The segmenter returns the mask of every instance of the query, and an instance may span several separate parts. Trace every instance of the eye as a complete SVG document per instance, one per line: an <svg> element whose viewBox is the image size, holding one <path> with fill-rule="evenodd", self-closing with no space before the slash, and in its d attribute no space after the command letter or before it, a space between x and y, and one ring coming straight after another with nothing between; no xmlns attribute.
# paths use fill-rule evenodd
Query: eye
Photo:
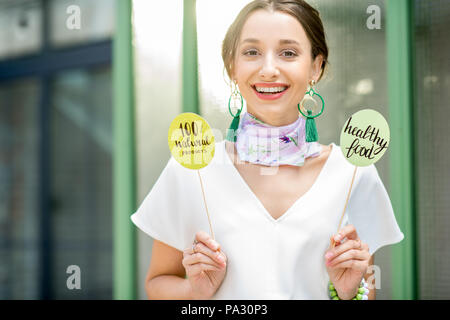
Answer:
<svg viewBox="0 0 450 320"><path fill-rule="evenodd" d="M244 53L244 55L249 56L253 56L257 55L257 51L253 49L249 50ZM252 54L253 53L255 54Z"/></svg>
<svg viewBox="0 0 450 320"><path fill-rule="evenodd" d="M297 53L295 51L289 50L284 50L282 54L286 57L293 57L297 56ZM288 54L289 55L284 55L284 54Z"/></svg>

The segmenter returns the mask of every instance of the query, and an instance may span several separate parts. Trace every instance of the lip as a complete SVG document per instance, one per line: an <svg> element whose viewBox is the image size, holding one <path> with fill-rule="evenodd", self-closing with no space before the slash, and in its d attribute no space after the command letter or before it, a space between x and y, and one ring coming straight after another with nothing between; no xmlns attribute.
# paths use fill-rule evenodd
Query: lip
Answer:
<svg viewBox="0 0 450 320"><path fill-rule="evenodd" d="M278 87L282 86L289 87L289 85L284 83L280 83L273 82L269 83L256 83L252 84L253 88L254 86L265 87Z"/></svg>
<svg viewBox="0 0 450 320"><path fill-rule="evenodd" d="M263 100L275 100L280 98L289 90L290 86L286 84L282 83L256 83L252 85L251 86L257 97ZM284 91L276 94L267 95L260 93L256 90L255 86L264 87L278 87L282 86L287 87Z"/></svg>

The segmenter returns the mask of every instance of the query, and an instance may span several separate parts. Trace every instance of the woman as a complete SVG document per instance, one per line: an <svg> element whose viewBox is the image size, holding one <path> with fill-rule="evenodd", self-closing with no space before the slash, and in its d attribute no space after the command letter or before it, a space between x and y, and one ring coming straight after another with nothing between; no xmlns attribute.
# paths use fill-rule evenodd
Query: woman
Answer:
<svg viewBox="0 0 450 320"><path fill-rule="evenodd" d="M307 88L320 80L327 64L328 52L322 23L316 10L303 1L256 0L244 7L228 31L223 43L222 55L227 72L247 103L247 113L242 113L236 139L216 143L216 152L213 161L201 171L209 209L213 220L215 240L206 231L208 227L198 179L195 172L185 169L171 158L152 190L132 218L135 224L154 239L151 262L146 279L146 291L150 299L329 299L329 281L340 299L355 299L362 280L370 276L366 269L374 263L374 253L379 247L401 241L404 237L397 225L388 196L374 165L359 169L345 217L344 227L335 235L353 170L334 143L327 145L305 141L305 121L299 114L298 104L303 99ZM260 146L251 134L261 131L272 139L275 134L279 145L271 146L273 153L253 151ZM375 287L366 292L370 300L375 298Z"/></svg>

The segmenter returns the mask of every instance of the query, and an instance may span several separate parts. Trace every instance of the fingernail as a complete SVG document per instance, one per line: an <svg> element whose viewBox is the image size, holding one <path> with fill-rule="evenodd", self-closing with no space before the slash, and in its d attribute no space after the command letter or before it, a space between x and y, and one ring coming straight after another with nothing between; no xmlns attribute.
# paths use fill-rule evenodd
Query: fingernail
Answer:
<svg viewBox="0 0 450 320"><path fill-rule="evenodd" d="M211 240L210 242L214 249L217 250L219 246L219 245L215 240Z"/></svg>
<svg viewBox="0 0 450 320"><path fill-rule="evenodd" d="M333 255L333 253L329 252L327 253L326 253L325 257L326 259L330 259Z"/></svg>
<svg viewBox="0 0 450 320"><path fill-rule="evenodd" d="M224 261L224 259L222 255L220 253L217 257L218 260L223 263Z"/></svg>
<svg viewBox="0 0 450 320"><path fill-rule="evenodd" d="M334 237L335 241L341 241L341 235L339 234Z"/></svg>

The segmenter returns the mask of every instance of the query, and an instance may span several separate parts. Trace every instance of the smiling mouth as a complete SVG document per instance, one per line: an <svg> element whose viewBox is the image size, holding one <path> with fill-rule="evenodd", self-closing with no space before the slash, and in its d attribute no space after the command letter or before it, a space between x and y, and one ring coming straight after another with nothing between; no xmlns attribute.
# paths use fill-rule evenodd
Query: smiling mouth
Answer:
<svg viewBox="0 0 450 320"><path fill-rule="evenodd" d="M275 95L281 93L285 91L289 88L289 86L271 87L258 87L254 85L250 86L259 94L270 96L271 95Z"/></svg>

